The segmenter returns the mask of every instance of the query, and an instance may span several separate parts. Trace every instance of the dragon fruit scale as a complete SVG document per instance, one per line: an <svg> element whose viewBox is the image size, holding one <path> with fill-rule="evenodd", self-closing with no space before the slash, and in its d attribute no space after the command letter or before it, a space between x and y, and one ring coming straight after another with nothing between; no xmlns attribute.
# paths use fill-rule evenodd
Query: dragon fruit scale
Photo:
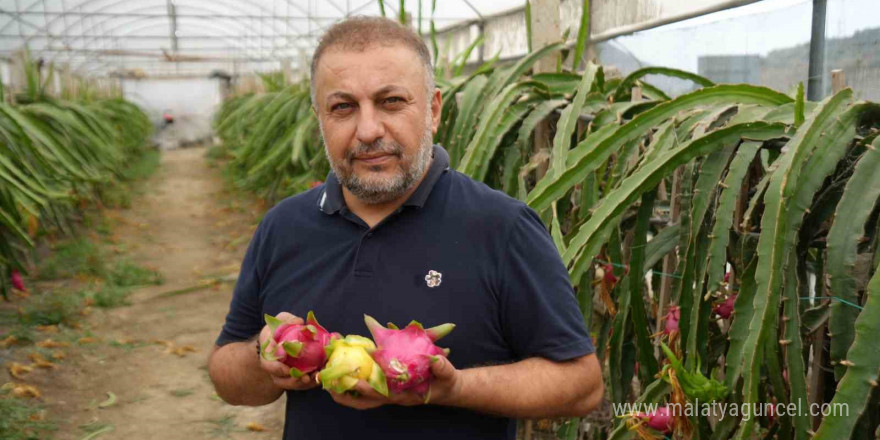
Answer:
<svg viewBox="0 0 880 440"><path fill-rule="evenodd" d="M269 338L265 341L261 348L261 354L264 359L269 360L280 361L291 368L291 376L299 377L320 369L325 365L327 358L325 347L334 339L342 338L340 334L329 332L318 323L313 312L309 311L305 324L296 324L284 323L269 314L265 315L265 319L273 334L271 340L275 342L277 348L273 351L269 350Z"/></svg>
<svg viewBox="0 0 880 440"><path fill-rule="evenodd" d="M316 380L321 383L323 388L338 393L343 393L355 387L360 380L365 380L377 392L387 397L388 389L385 376L382 370L370 355L377 349L374 342L362 336L354 335L348 335L341 339L333 339L326 348L328 358L325 368L318 373Z"/></svg>
<svg viewBox="0 0 880 440"><path fill-rule="evenodd" d="M427 399L432 377L430 366L434 356L447 356L450 349L442 349L434 344L435 341L446 335L454 329L455 325L449 323L440 325L426 330L419 322L413 321L402 330L390 323L388 328L384 327L371 316L365 315L365 322L379 348L372 355L386 375L389 389L392 393L400 393L406 391L411 391Z"/></svg>

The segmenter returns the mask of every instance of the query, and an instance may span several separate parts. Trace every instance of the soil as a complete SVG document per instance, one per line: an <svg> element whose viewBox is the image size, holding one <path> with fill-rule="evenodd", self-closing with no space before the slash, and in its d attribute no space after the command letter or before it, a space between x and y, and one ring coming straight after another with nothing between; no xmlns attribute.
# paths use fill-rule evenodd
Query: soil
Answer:
<svg viewBox="0 0 880 440"><path fill-rule="evenodd" d="M161 168L147 181L144 194L134 196L131 209L106 212L113 221L117 246L134 262L157 269L165 278L163 285L140 289L133 293L130 306L91 312L87 327L98 337L98 342L65 348L67 357L56 370L30 373L27 381L42 390L49 418L57 423L56 440L81 439L98 427L105 426L106 432L93 438L110 439L244 439L281 438L284 397L271 405L255 408L230 406L217 398L207 372L207 356L221 327L228 308L235 276L261 210L255 203L242 202L226 191L219 170L208 165L203 147L163 152ZM204 284L206 278L226 280L194 291L172 295L167 294ZM108 392L117 396L114 404L104 407L98 404L108 401ZM260 425L265 431L253 431L246 426L251 423Z"/></svg>

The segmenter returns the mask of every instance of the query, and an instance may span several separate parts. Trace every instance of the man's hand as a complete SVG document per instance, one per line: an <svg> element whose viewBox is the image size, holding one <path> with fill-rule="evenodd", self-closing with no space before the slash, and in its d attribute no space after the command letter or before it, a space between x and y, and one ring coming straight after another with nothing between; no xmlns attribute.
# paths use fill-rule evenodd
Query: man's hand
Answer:
<svg viewBox="0 0 880 440"><path fill-rule="evenodd" d="M600 403L603 393L602 376L595 353L567 361L557 362L538 357L530 358L510 364L457 370L445 357L440 357L430 368L435 376L427 403L439 405L459 407L499 416L520 418L555 417L579 417L588 413ZM411 406L425 404L421 397L411 393L393 394L386 398L377 393L366 383L362 381L353 389L358 393L330 394L337 403L357 409L369 409L388 404Z"/></svg>
<svg viewBox="0 0 880 440"><path fill-rule="evenodd" d="M305 390L314 388L318 385L315 379L316 372L297 378L290 375L291 368L279 361L269 361L260 356L260 365L263 370L268 373L275 385L281 389L290 390ZM259 336L259 346L262 347L265 341L270 340L267 349L270 353L275 353L277 346L271 338L272 334L271 330L266 324L263 328ZM281 312L275 317L284 323L297 324L304 324L303 319L286 312Z"/></svg>
<svg viewBox="0 0 880 440"><path fill-rule="evenodd" d="M455 368L448 359L442 356L437 356L431 366L431 371L434 376L427 399L414 393L408 392L397 394L391 393L386 397L378 393L366 382L362 380L350 391L341 394L330 392L333 399L339 404L361 410L374 408L388 404L407 406L413 406L427 404L452 405L456 400L461 388L460 378L462 373ZM357 394L350 392L354 390Z"/></svg>

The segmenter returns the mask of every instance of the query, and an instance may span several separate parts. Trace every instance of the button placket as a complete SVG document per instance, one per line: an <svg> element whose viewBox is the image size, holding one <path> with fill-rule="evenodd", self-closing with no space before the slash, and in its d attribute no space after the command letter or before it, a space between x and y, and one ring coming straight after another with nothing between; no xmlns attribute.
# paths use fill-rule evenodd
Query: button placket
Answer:
<svg viewBox="0 0 880 440"><path fill-rule="evenodd" d="M377 255L377 248L378 244L375 239L375 232L371 230L362 235L357 253L355 258L354 275L357 277L370 277L373 273Z"/></svg>
<svg viewBox="0 0 880 440"><path fill-rule="evenodd" d="M354 277L372 277L378 257L381 240L378 239L378 228L388 228L387 224L393 220L403 212L403 208L401 206L373 227L367 230L361 237L355 257L354 268ZM351 216L360 220L360 219L352 213Z"/></svg>

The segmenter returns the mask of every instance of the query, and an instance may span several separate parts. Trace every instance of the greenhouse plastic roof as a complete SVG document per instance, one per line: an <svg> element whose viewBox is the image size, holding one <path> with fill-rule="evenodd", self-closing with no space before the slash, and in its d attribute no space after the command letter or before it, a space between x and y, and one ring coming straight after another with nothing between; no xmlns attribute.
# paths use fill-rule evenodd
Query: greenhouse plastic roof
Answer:
<svg viewBox="0 0 880 440"><path fill-rule="evenodd" d="M295 66L311 52L323 30L334 22L351 15L380 15L380 6L377 0L64 0L0 0L0 56L8 59L13 53L27 47L33 56L58 65L66 64L76 72L92 75L141 71L148 74L167 73L171 64L179 74L180 64L189 65L191 70L205 72L212 69L259 70L269 67L279 68L279 60L290 59ZM433 16L437 29L522 6L522 0L439 0ZM421 6L421 30L427 33L431 19L432 0L407 0L404 8L417 22ZM387 16L399 15L399 1L385 1Z"/></svg>

